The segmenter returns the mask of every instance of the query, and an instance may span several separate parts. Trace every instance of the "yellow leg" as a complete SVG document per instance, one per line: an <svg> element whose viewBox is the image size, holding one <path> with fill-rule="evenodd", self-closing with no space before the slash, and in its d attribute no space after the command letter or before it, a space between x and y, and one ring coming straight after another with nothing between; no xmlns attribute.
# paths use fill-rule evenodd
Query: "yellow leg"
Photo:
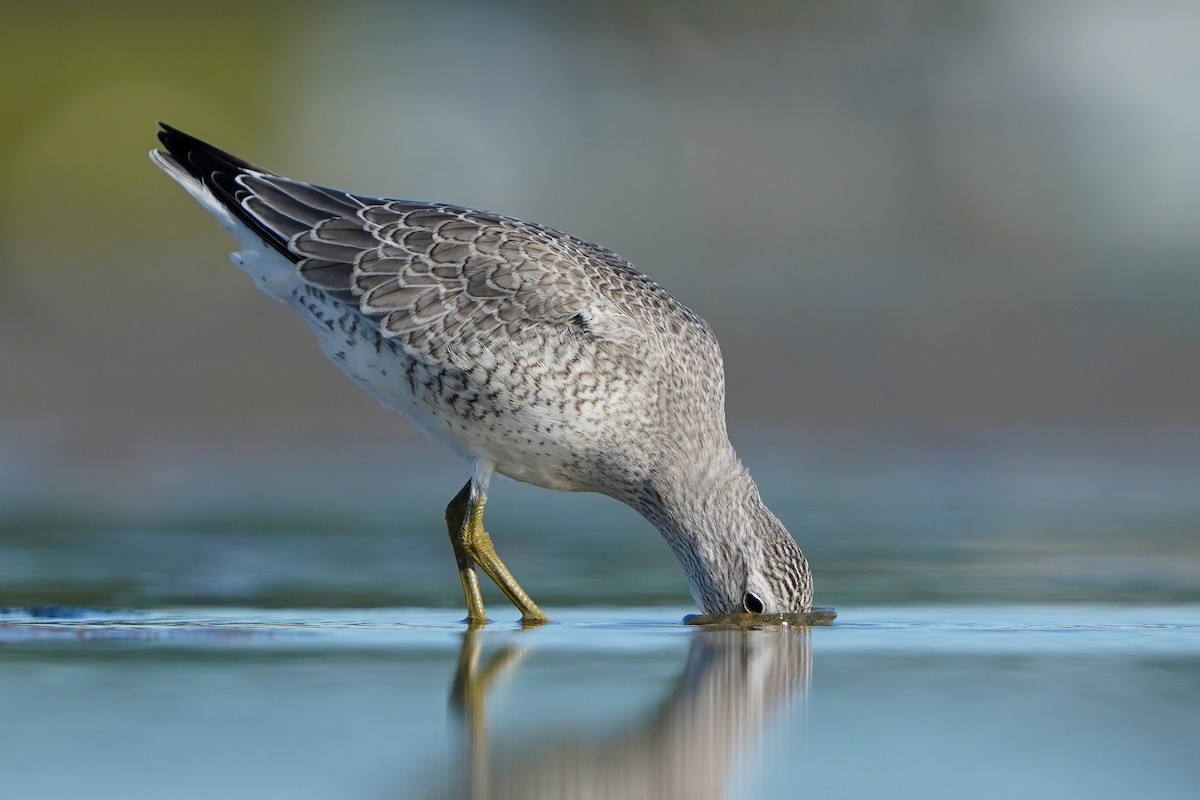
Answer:
<svg viewBox="0 0 1200 800"><path fill-rule="evenodd" d="M469 481L446 508L446 521L455 556L466 603L468 624L475 626L486 624L487 620L474 563L464 544L464 522L470 497L471 482Z"/></svg>
<svg viewBox="0 0 1200 800"><path fill-rule="evenodd" d="M472 482L468 482L447 507L446 516L448 529L454 549L468 612L467 622L472 625L483 625L487 619L474 566L478 565L490 577L522 614L522 622L528 625L547 622L548 618L518 583L496 553L490 537L484 528L482 520L486 496L481 492L472 497Z"/></svg>

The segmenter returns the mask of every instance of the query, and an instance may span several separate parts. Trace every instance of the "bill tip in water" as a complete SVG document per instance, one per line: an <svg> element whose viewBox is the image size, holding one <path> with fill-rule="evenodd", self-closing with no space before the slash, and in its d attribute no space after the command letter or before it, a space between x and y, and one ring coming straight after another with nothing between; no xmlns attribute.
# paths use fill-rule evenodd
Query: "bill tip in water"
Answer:
<svg viewBox="0 0 1200 800"><path fill-rule="evenodd" d="M690 625L754 629L772 627L806 627L831 625L837 615L834 609L814 608L806 612L786 613L739 613L714 615L694 614L685 616L682 623Z"/></svg>

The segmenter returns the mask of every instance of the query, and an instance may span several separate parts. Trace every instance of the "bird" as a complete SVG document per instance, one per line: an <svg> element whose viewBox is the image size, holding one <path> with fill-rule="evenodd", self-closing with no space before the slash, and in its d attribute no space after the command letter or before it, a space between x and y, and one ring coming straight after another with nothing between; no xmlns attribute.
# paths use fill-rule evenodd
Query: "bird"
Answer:
<svg viewBox="0 0 1200 800"><path fill-rule="evenodd" d="M447 505L445 518L471 626L488 623L477 570L483 570L518 610L525 626L549 620L498 556L482 515L495 473L549 490L602 493L633 508L660 533L682 566L692 598L705 615L803 613L811 609L813 585L810 565L793 537L768 507L726 434L724 365L717 339L707 322L615 252L539 224L451 204L365 196L289 178L259 167L161 122L151 160L184 188L241 246L230 258L264 292L304 318L325 356L385 407L403 414L469 464L470 478Z"/></svg>

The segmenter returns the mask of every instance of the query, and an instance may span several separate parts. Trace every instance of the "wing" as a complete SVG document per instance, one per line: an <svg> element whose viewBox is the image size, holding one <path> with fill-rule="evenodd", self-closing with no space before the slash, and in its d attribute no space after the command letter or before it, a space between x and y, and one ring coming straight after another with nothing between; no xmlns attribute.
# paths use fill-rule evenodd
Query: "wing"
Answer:
<svg viewBox="0 0 1200 800"><path fill-rule="evenodd" d="M344 297L349 291L363 313L377 320L383 336L398 340L407 351L435 363L453 362L457 356L470 360L496 343L513 343L527 336L579 336L593 339L602 347L636 347L645 340L640 325L598 287L592 257L579 243L555 231L497 215L452 206L395 200L367 201L351 215L341 214L307 225L307 203L322 201L328 190L273 176L244 175L238 182L251 194L242 204L264 225L291 234L286 242L304 281Z"/></svg>
<svg viewBox="0 0 1200 800"><path fill-rule="evenodd" d="M587 336L623 343L641 336L635 323L595 290L590 275L571 246L558 235L507 218L449 206L389 201L361 209L355 216L328 219L293 237L288 246L303 259L298 264L303 279L324 289L353 291L362 312L377 318L383 335L400 340L406 348L440 362L453 352L470 356L489 342L516 342L526 334Z"/></svg>
<svg viewBox="0 0 1200 800"><path fill-rule="evenodd" d="M673 299L616 254L545 227L502 216L448 205L365 197L289 179L260 168L165 125L159 135L175 164L202 183L225 208L263 241L295 263L303 280L358 308L377 322L383 336L397 340L410 354L433 363L446 364L532 333L592 338L601 349L639 347L646 341L645 321L621 308L621 281L645 282L672 303Z"/></svg>

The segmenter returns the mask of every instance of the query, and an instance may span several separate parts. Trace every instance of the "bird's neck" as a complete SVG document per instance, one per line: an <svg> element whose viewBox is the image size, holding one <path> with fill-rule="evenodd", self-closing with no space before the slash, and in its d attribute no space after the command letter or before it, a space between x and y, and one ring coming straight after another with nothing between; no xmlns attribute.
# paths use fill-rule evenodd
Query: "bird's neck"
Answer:
<svg viewBox="0 0 1200 800"><path fill-rule="evenodd" d="M744 579L744 564L741 553L750 537L772 530L778 523L763 503L754 481L730 446L709 458L693 460L656 476L652 482L649 507L638 509L663 535L684 568L693 597L703 607L700 598L704 595L732 611L742 608L740 587Z"/></svg>

